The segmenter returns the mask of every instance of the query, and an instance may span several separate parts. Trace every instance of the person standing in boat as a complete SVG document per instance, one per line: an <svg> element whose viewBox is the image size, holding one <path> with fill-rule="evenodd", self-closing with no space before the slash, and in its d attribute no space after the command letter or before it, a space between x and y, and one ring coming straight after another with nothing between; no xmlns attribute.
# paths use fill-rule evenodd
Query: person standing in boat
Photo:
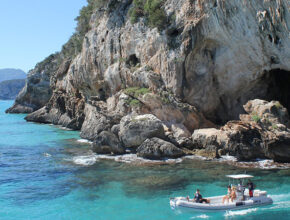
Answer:
<svg viewBox="0 0 290 220"><path fill-rule="evenodd" d="M249 192L249 196L252 197L253 197L254 185L253 183L249 178L248 182L247 186L248 185Z"/></svg>
<svg viewBox="0 0 290 220"><path fill-rule="evenodd" d="M239 181L237 192L238 190L238 192L242 197L242 201L244 201L245 197L244 196L245 186L244 188L241 178Z"/></svg>

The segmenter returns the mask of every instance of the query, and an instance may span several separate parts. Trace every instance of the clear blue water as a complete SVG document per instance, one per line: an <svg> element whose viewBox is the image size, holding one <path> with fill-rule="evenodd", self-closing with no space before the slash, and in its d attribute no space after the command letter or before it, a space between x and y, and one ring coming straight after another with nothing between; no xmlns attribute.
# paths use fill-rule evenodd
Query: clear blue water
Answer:
<svg viewBox="0 0 290 220"><path fill-rule="evenodd" d="M213 213L201 213L183 210L171 210L169 203L170 197L192 194L198 186L204 196L212 196L218 194L224 194L226 190L227 180L223 178L225 174L244 172L246 169L240 169L216 162L211 162L192 160L187 160L178 164L156 165L140 165L117 162L110 160L100 160L90 166L77 165L73 162L73 158L87 154L89 146L78 142L79 133L75 131L66 131L51 125L44 125L24 122L25 115L9 115L4 113L5 109L12 105L12 101L0 101L0 219L129 219L265 219L290 219L290 170L269 170L247 169L247 173L255 175L255 185L266 190L273 196L274 204L269 206L237 211Z"/></svg>

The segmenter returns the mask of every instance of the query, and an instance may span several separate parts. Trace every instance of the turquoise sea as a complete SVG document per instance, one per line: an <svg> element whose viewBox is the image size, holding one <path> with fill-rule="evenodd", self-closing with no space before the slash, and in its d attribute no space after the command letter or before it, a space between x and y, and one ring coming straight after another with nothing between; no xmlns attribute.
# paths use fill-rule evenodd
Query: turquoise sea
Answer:
<svg viewBox="0 0 290 220"><path fill-rule="evenodd" d="M44 125L32 123L27 123L24 119L25 115L17 115L5 114L4 110L12 105L12 101L0 101L0 219L82 219L86 220L93 219L157 219L264 219L280 219L290 219L290 169L271 169L271 170L236 168L223 163L188 159L180 163L160 164L151 164L129 163L93 157L88 144L80 142L79 132L73 131L68 131L52 125ZM236 174L246 172L255 176L254 181L257 187L268 191L274 200L274 205L237 211L210 213L204 213L182 210L172 210L169 205L169 197L192 195L196 188L199 187L204 197L225 193L228 180L223 177L227 174Z"/></svg>

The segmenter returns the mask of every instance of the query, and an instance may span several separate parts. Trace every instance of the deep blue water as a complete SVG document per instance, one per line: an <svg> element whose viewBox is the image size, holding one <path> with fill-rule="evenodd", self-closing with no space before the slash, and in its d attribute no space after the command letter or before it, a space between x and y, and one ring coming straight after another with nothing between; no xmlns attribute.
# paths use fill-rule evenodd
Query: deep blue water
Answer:
<svg viewBox="0 0 290 220"><path fill-rule="evenodd" d="M169 203L169 197L191 195L198 186L204 196L221 195L225 193L228 182L223 175L245 172L245 170L220 163L195 160L186 160L181 163L160 165L127 163L99 159L94 163L95 159L90 152L88 145L78 142L80 138L78 132L64 130L52 125L44 125L32 123L27 123L24 119L25 115L17 115L5 114L4 110L12 105L12 101L0 101L0 219L137 219L272 219L290 219L290 170L272 170L246 169L248 173L257 176L254 180L257 187L268 191L274 200L274 204L269 206L229 212L209 213L202 213L179 210L171 210Z"/></svg>

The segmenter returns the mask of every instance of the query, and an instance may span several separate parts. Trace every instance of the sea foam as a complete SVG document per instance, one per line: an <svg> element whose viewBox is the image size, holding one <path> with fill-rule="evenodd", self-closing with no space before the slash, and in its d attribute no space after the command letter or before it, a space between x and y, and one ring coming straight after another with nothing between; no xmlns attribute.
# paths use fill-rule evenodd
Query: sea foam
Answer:
<svg viewBox="0 0 290 220"><path fill-rule="evenodd" d="M87 143L89 144L94 143L86 139L78 139L77 142L82 143Z"/></svg>
<svg viewBox="0 0 290 220"><path fill-rule="evenodd" d="M209 218L209 216L205 214L203 214L201 215L192 217L189 219L205 219Z"/></svg>
<svg viewBox="0 0 290 220"><path fill-rule="evenodd" d="M72 160L75 164L85 166L90 166L96 163L97 159L97 158L93 153L92 155L78 156L73 157Z"/></svg>
<svg viewBox="0 0 290 220"><path fill-rule="evenodd" d="M246 215L250 213L258 211L257 210L257 208L251 208L253 209L249 209L234 211L228 211L225 213L225 217L240 216Z"/></svg>

